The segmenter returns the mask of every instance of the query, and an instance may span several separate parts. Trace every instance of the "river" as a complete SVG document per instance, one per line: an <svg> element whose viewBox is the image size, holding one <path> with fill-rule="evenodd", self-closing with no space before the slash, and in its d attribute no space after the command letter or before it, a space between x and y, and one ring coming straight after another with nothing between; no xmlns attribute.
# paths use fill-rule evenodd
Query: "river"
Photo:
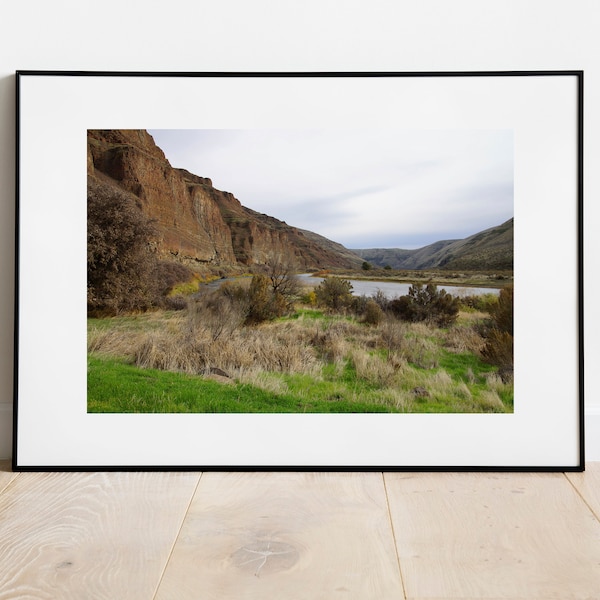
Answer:
<svg viewBox="0 0 600 600"><path fill-rule="evenodd" d="M350 279L353 289L352 291L353 295L362 296L360 295L370 296L374 295L379 291L383 292L388 298L393 298L407 294L409 289L412 284L392 281L380 281L358 280ZM437 288L445 290L446 292L455 296L483 295L484 294L499 294L499 288L487 288L444 285L438 285ZM302 283L313 285L317 285L324 279L320 277L314 277L309 273L297 275Z"/></svg>

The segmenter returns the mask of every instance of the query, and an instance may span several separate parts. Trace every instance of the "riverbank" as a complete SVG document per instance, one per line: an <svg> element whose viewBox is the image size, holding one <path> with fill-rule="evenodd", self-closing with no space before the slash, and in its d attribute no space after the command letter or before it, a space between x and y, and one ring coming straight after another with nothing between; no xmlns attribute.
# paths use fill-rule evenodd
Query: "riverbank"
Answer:
<svg viewBox="0 0 600 600"><path fill-rule="evenodd" d="M512 273L505 273L447 274L443 276L436 272L414 271L406 271L388 276L369 276L363 271L335 270L324 270L316 272L298 274L297 277L303 286L314 287L318 286L325 277L339 277L349 280L352 285L352 294L358 296L373 296L378 293L382 293L389 298L397 297L408 294L411 286L416 283L426 284L431 283L451 294L459 297L492 294L497 295L503 287L513 283ZM214 289L227 282L248 283L251 277L250 273L219 279L202 284L200 289Z"/></svg>

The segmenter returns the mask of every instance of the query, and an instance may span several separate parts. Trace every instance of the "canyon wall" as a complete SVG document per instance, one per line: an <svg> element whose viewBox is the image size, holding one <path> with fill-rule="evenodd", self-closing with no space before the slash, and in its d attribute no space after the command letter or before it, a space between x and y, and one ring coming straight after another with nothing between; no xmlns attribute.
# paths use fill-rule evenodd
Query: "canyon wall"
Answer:
<svg viewBox="0 0 600 600"><path fill-rule="evenodd" d="M176 260L193 267L203 265L220 267L261 265L274 258L292 260L301 269L361 266L361 259L340 245L245 207L232 194L214 188L210 179L195 175L183 169L173 168L150 134L143 130L89 130L88 135L88 176L100 185L117 187L134 195L143 212L154 221L158 235L156 245L160 258Z"/></svg>

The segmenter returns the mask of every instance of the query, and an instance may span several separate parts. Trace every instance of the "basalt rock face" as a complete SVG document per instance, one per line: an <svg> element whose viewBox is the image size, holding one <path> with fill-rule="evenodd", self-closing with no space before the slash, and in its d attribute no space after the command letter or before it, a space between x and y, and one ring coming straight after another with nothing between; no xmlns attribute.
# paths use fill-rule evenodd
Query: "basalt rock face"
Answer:
<svg viewBox="0 0 600 600"><path fill-rule="evenodd" d="M148 132L141 130L89 130L88 135L88 177L94 179L96 184L117 187L135 195L144 213L154 220L158 234L157 251L162 258L171 258L190 265L247 266L264 264L273 257L284 257L294 260L300 268L353 267L362 262L359 258L341 246L330 242L321 244L316 236L290 226L283 222L245 207L231 194L214 188L210 179L197 176L183 169L174 169Z"/></svg>
<svg viewBox="0 0 600 600"><path fill-rule="evenodd" d="M229 264L235 261L229 228L223 220L218 208L204 189L212 185L208 179L186 180L182 174L171 167L163 152L155 145L153 139L147 132L139 130L97 130L88 132L88 177L96 177L106 185L114 185L135 195L144 213L154 220L158 234L157 249L162 258L175 257L182 262L189 263Z"/></svg>

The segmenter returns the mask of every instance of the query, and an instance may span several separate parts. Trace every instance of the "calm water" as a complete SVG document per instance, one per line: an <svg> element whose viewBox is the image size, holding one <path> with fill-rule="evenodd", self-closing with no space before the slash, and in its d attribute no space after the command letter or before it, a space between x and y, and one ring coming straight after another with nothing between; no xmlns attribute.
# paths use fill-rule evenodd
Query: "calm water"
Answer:
<svg viewBox="0 0 600 600"><path fill-rule="evenodd" d="M389 299L407 294L411 284L407 283L379 281L350 280L353 287L353 295L359 295L372 296L380 289ZM488 288L466 287L443 285L437 285L438 289L443 289L454 296L479 295L488 293L499 294L500 289L495 288ZM313 277L309 274L302 274L297 277L304 283L317 285L324 279L319 277Z"/></svg>

